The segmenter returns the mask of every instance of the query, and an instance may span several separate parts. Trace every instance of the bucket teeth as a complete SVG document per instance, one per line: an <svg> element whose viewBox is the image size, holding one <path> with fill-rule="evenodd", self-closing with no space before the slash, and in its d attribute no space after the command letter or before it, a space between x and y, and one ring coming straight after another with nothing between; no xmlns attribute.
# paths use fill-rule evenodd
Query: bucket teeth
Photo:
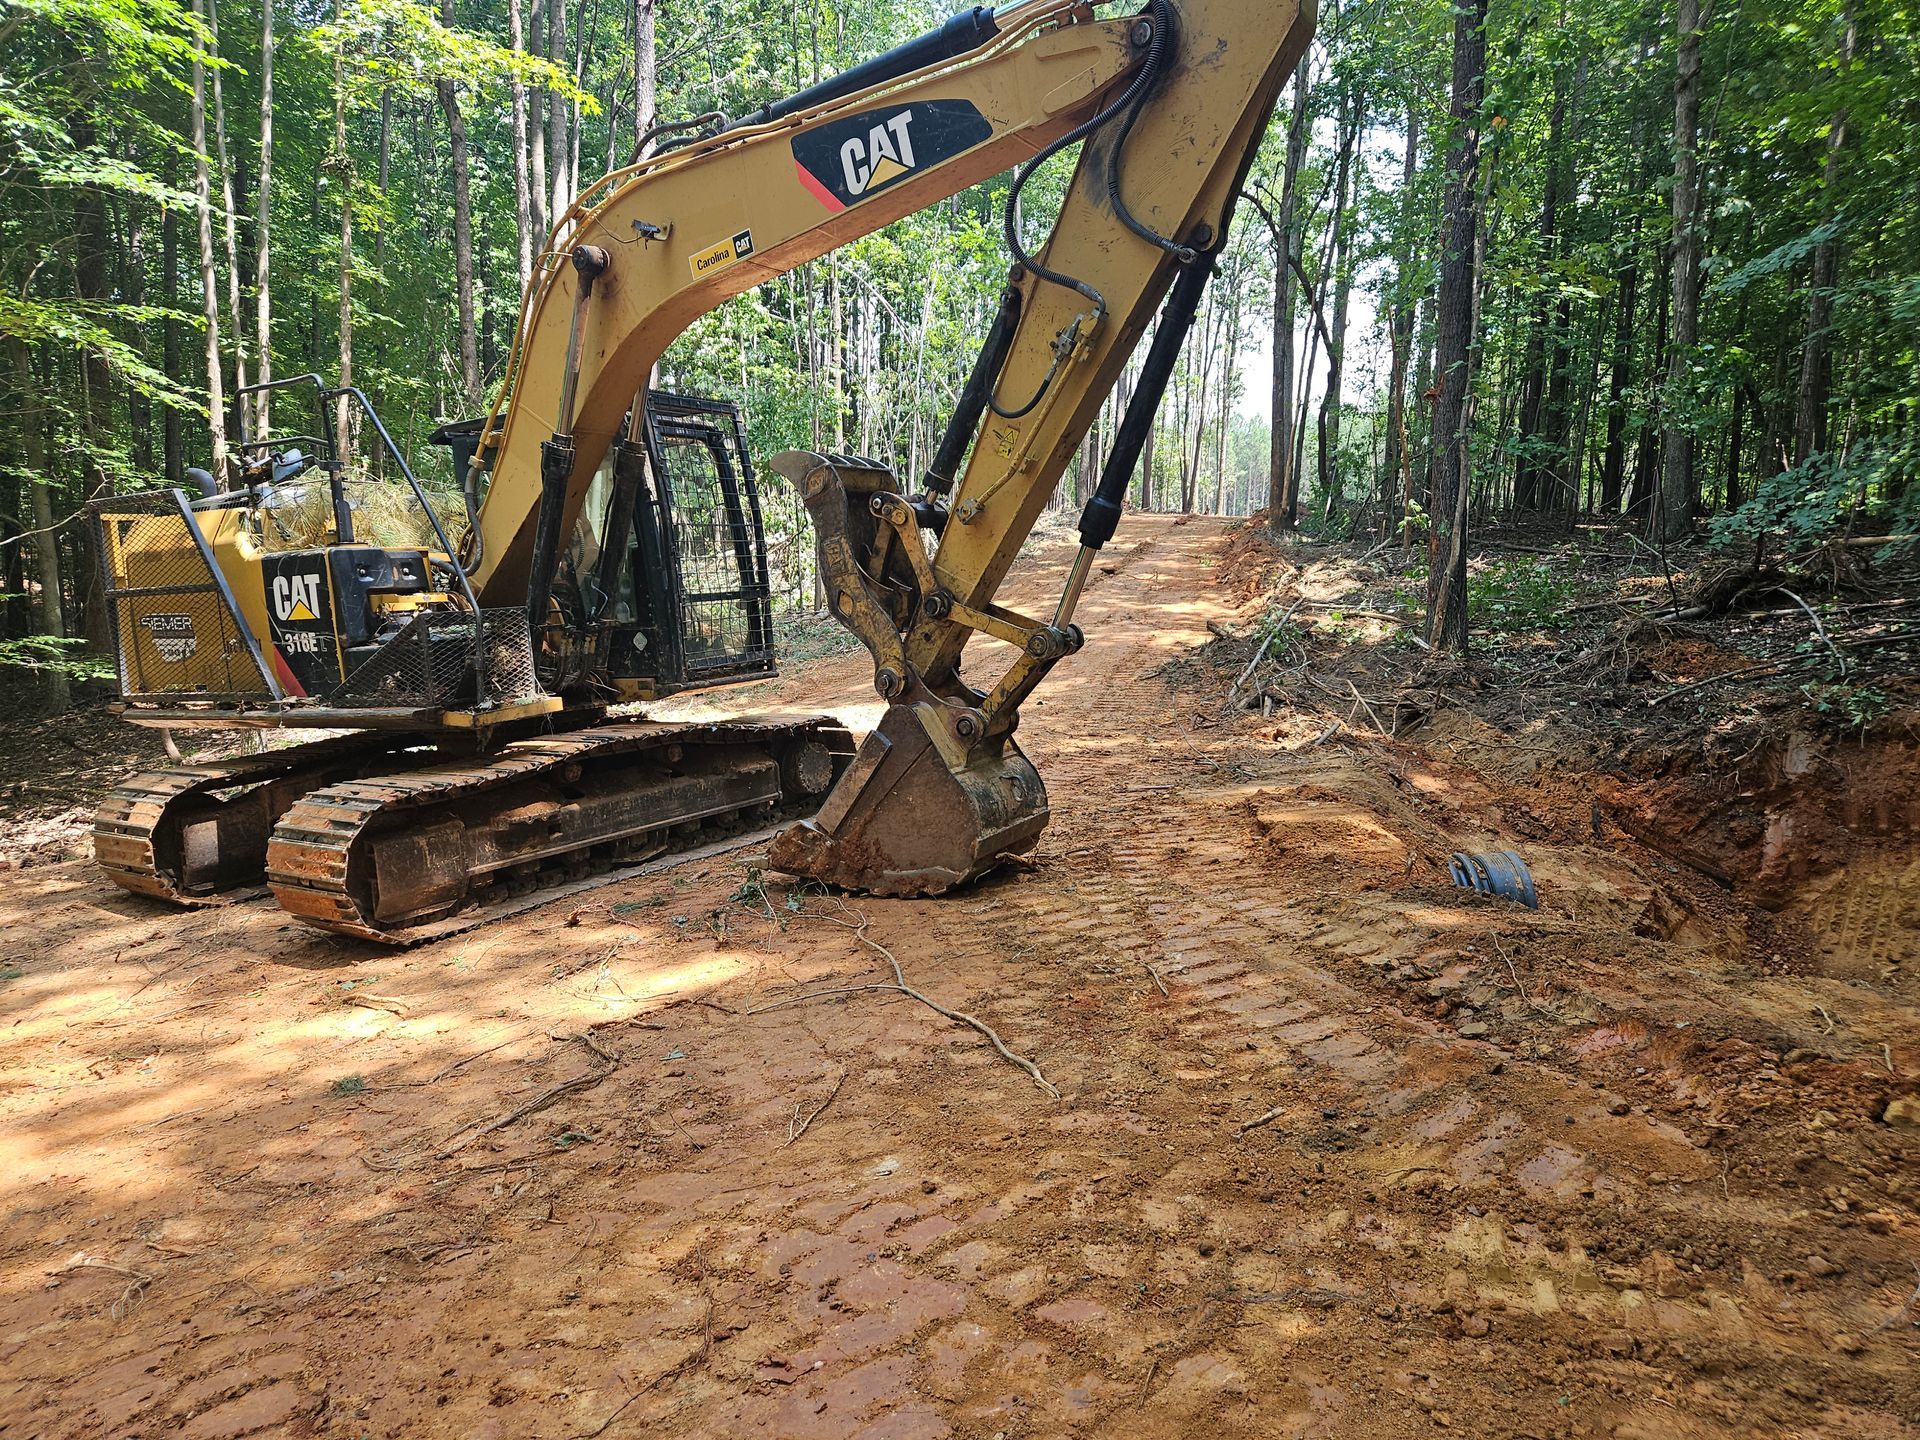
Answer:
<svg viewBox="0 0 1920 1440"><path fill-rule="evenodd" d="M935 895L981 875L1006 858L1032 849L1049 818L1045 788L1035 768L1009 736L989 739L959 756L937 743L915 705L894 704L866 740L816 817L788 828L775 839L768 855L771 868L846 888L886 896Z"/></svg>

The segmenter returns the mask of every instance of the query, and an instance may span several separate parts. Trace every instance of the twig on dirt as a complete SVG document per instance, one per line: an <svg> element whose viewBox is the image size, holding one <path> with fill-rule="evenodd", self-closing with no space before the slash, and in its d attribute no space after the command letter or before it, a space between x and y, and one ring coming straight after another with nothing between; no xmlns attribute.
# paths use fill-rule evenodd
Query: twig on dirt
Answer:
<svg viewBox="0 0 1920 1440"><path fill-rule="evenodd" d="M1627 607L1651 602L1655 597L1643 594L1620 597L1611 597L1569 606L1562 612L1566 614L1581 613L1612 607Z"/></svg>
<svg viewBox="0 0 1920 1440"><path fill-rule="evenodd" d="M1823 1006L1816 1004L1813 1008L1819 1013L1826 1022L1826 1029L1822 1034L1832 1034L1836 1027L1835 1021Z"/></svg>
<svg viewBox="0 0 1920 1440"><path fill-rule="evenodd" d="M618 1068L618 1057L599 1043L589 1030L564 1038L584 1044L603 1063L595 1070L556 1084L506 1114L475 1128L455 1132L456 1137L443 1144L435 1153L435 1158L446 1158L486 1135L501 1130L527 1116L546 1108L564 1096L590 1088L602 1082Z"/></svg>
<svg viewBox="0 0 1920 1440"><path fill-rule="evenodd" d="M1169 992L1163 980L1154 967L1149 964L1144 967L1163 998L1170 998Z"/></svg>
<svg viewBox="0 0 1920 1440"><path fill-rule="evenodd" d="M1233 683L1228 692L1227 703L1231 706L1237 698L1239 690L1263 659L1279 632L1277 627L1269 631L1246 666Z"/></svg>
<svg viewBox="0 0 1920 1440"><path fill-rule="evenodd" d="M1871 1331L1866 1332L1868 1338L1877 1335L1902 1319L1915 1304L1920 1301L1920 1284L1916 1284L1915 1289L1899 1307ZM1909 1261L1913 1267L1917 1281L1920 1281L1920 1261Z"/></svg>
<svg viewBox="0 0 1920 1440"><path fill-rule="evenodd" d="M1371 619L1410 629L1419 628L1421 621L1370 608L1349 605L1339 601L1308 601L1300 602L1303 607L1312 610L1338 611L1343 618Z"/></svg>
<svg viewBox="0 0 1920 1440"><path fill-rule="evenodd" d="M1377 714L1365 696L1359 692L1356 685L1349 679L1347 683L1355 699L1365 710L1370 720L1377 732L1383 735L1389 735L1387 727L1382 724Z"/></svg>
<svg viewBox="0 0 1920 1440"><path fill-rule="evenodd" d="M350 993L342 998L346 1005L372 1009L398 1016L403 1016L406 1009L405 1003L395 998L368 994Z"/></svg>
<svg viewBox="0 0 1920 1440"><path fill-rule="evenodd" d="M1681 685L1652 698L1648 703L1657 706L1684 694L1724 682L1744 678L1757 678L1777 674L1793 666L1802 657L1790 656L1785 658L1726 671ZM1853 650L1870 649L1883 645L1911 643L1917 638L1911 629L1903 628L1890 633L1885 632L1860 636L1853 636L1829 643L1837 650ZM1898 621L1880 623L1906 624Z"/></svg>
<svg viewBox="0 0 1920 1440"><path fill-rule="evenodd" d="M112 1317L117 1320L122 1319L154 1279L152 1275L80 1252L53 1274L64 1275L81 1269L97 1269L120 1275L126 1279L127 1283L111 1308Z"/></svg>
<svg viewBox="0 0 1920 1440"><path fill-rule="evenodd" d="M742 1013L748 1017L821 999L879 990L895 991L900 988L892 984L876 982L854 986L838 987L807 992L750 1008Z"/></svg>
<svg viewBox="0 0 1920 1440"><path fill-rule="evenodd" d="M1528 991L1518 975L1512 959L1506 951L1498 934L1489 934L1496 949L1509 971L1516 989L1529 1009L1535 1010L1539 1008L1532 1000Z"/></svg>
<svg viewBox="0 0 1920 1440"><path fill-rule="evenodd" d="M1308 744L1307 748L1314 748L1332 738L1344 726L1344 721L1336 718L1331 725Z"/></svg>
<svg viewBox="0 0 1920 1440"><path fill-rule="evenodd" d="M828 1108L839 1093L845 1082L848 1073L844 1068L828 1094L815 1109L796 1125L790 1120L789 1135L786 1145L790 1146L798 1140L818 1117ZM798 1104L794 1115L798 1118Z"/></svg>
<svg viewBox="0 0 1920 1440"><path fill-rule="evenodd" d="M1882 1048L1882 1057L1883 1063L1890 1074L1897 1074L1891 1055L1890 1045L1883 1043Z"/></svg>
<svg viewBox="0 0 1920 1440"><path fill-rule="evenodd" d="M631 1394L598 1425L593 1429L580 1434L573 1440L595 1440L609 1428L616 1419L658 1383L657 1379L647 1386Z"/></svg>
<svg viewBox="0 0 1920 1440"><path fill-rule="evenodd" d="M1282 616L1270 629L1253 656L1229 690L1227 701L1229 706L1233 705L1241 687L1253 673L1272 645L1290 622L1295 612L1308 602L1298 597Z"/></svg>
<svg viewBox="0 0 1920 1440"><path fill-rule="evenodd" d="M1261 1115L1243 1123L1236 1128L1235 1138L1241 1138L1252 1131L1266 1126L1281 1116L1285 1110L1285 1106L1278 1104Z"/></svg>
<svg viewBox="0 0 1920 1440"><path fill-rule="evenodd" d="M906 983L902 967L892 951L865 933L870 922L865 916L843 905L842 909L857 920L840 920L832 916L818 915L812 917L851 930L858 941L883 956L888 962L895 977L894 984L878 983L810 992L750 1010L750 1014L842 994L887 990L896 991L918 1001L949 1019L966 1025L980 1033L1002 1057L1026 1073L1053 1099L1060 1098L1059 1092L1034 1062L1012 1051L989 1025L975 1016L949 1008Z"/></svg>
<svg viewBox="0 0 1920 1440"><path fill-rule="evenodd" d="M1785 586L1775 585L1775 591L1794 601L1807 615L1817 636L1836 659L1842 679L1848 674L1848 666L1845 656L1834 644L1818 614L1796 593Z"/></svg>
<svg viewBox="0 0 1920 1440"><path fill-rule="evenodd" d="M1383 1182L1390 1182L1413 1174L1424 1173L1444 1173L1443 1167L1432 1165L1416 1165L1399 1168L1385 1173L1381 1178Z"/></svg>
<svg viewBox="0 0 1920 1440"><path fill-rule="evenodd" d="M1678 609L1680 604L1674 582L1673 573L1666 557L1664 546L1657 549L1635 534L1630 528L1623 532L1631 543L1645 549L1657 559L1662 568L1671 605Z"/></svg>
<svg viewBox="0 0 1920 1440"><path fill-rule="evenodd" d="M1158 1369L1158 1357L1154 1356L1151 1360L1140 1390L1137 1404L1145 1403Z"/></svg>

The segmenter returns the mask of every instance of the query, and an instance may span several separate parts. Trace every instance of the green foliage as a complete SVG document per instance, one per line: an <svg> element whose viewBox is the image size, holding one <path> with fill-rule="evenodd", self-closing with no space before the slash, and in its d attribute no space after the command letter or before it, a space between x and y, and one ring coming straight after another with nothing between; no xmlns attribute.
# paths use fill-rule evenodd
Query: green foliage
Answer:
<svg viewBox="0 0 1920 1440"><path fill-rule="evenodd" d="M109 679L114 673L113 666L105 657L87 650L84 637L60 637L44 634L28 634L16 637L0 637L0 668L18 668L38 673L62 675L71 680ZM13 597L0 596L0 600Z"/></svg>
<svg viewBox="0 0 1920 1440"><path fill-rule="evenodd" d="M1800 690L1817 714L1852 731L1864 731L1893 708L1893 700L1885 691L1873 686L1835 682L1811 682L1802 686Z"/></svg>
<svg viewBox="0 0 1920 1440"><path fill-rule="evenodd" d="M1473 627L1496 632L1517 632L1556 627L1564 622L1564 612L1579 589L1571 568L1530 557L1516 557L1477 564L1468 572L1468 618Z"/></svg>
<svg viewBox="0 0 1920 1440"><path fill-rule="evenodd" d="M1863 525L1870 532L1884 525L1896 531L1909 531L1920 523L1920 439L1910 435L1864 441L1850 451L1835 454L1815 452L1799 465L1763 479L1753 497L1737 510L1714 519L1709 531L1713 543L1722 546L1750 544L1768 537L1780 538L1790 549L1812 545Z"/></svg>

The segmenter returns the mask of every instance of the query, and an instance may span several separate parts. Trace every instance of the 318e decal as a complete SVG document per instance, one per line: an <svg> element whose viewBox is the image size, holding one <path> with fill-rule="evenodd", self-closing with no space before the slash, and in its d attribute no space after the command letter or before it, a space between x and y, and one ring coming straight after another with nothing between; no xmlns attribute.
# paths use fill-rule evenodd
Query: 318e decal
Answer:
<svg viewBox="0 0 1920 1440"><path fill-rule="evenodd" d="M830 211L838 212L987 140L992 127L973 103L962 100L928 100L880 108L837 119L792 139L791 145L802 182Z"/></svg>

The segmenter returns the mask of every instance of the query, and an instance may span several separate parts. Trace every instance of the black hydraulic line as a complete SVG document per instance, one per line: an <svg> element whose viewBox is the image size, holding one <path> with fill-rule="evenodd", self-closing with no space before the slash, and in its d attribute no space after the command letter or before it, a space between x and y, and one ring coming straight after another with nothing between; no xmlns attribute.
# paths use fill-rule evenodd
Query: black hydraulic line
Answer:
<svg viewBox="0 0 1920 1440"><path fill-rule="evenodd" d="M561 524L564 512L567 485L574 467L575 445L571 436L556 435L541 445L541 495L536 518L533 559L527 605L530 627L538 650L538 638L547 623L552 586L561 552Z"/></svg>
<svg viewBox="0 0 1920 1440"><path fill-rule="evenodd" d="M1129 126L1171 58L1172 14L1168 0L1152 0L1148 16L1135 21L1134 44L1146 44L1143 64L1120 96L1096 114L1047 146L1014 176L1003 212L1003 237L1016 262L1046 281L1073 290L1094 304L1096 325L1107 314L1104 298L1094 287L1073 276L1040 264L1023 246L1016 223L1019 197L1027 182L1043 164L1066 147L1091 135L1123 110L1129 110ZM1032 411L1046 395L1070 348L1064 339L1055 348L1054 360L1033 395L1019 407L1005 408L989 393L986 404L1002 419L1018 419Z"/></svg>
<svg viewBox="0 0 1920 1440"><path fill-rule="evenodd" d="M650 144L658 137L726 123L724 115L718 111L709 111L686 120L656 124L640 136L622 168L630 168L638 163ZM693 141L689 140L677 142L680 146ZM661 149L676 148L671 145Z"/></svg>
<svg viewBox="0 0 1920 1440"><path fill-rule="evenodd" d="M1132 233L1190 265L1197 259L1197 251L1156 232L1137 219L1126 206L1120 191L1121 160L1128 138L1148 99L1147 91L1143 88L1130 108L1108 156L1106 186L1109 203L1115 214ZM1147 74L1157 76L1171 54L1175 38L1173 10L1167 0L1151 0L1150 13L1153 17L1154 31L1146 69Z"/></svg>
<svg viewBox="0 0 1920 1440"><path fill-rule="evenodd" d="M978 48L1000 33L991 6L973 6L937 28L777 102L762 107L729 123L725 128L730 130L763 124L875 86Z"/></svg>
<svg viewBox="0 0 1920 1440"><path fill-rule="evenodd" d="M1021 308L1021 292L1010 282L1002 291L999 308L953 410L936 453L924 477L927 492L943 496L951 492L958 468L974 435L1017 331Z"/></svg>
<svg viewBox="0 0 1920 1440"><path fill-rule="evenodd" d="M595 580L600 596L591 618L597 624L613 603L632 534L634 511L645 473L646 451L643 442L622 436L614 445L611 489Z"/></svg>
<svg viewBox="0 0 1920 1440"><path fill-rule="evenodd" d="M1098 486L1084 508L1078 527L1082 545L1091 551L1101 548L1115 534L1125 493L1186 336L1196 316L1204 288L1215 266L1215 251L1199 252L1194 263L1181 268L1162 312L1140 376L1105 461Z"/></svg>

